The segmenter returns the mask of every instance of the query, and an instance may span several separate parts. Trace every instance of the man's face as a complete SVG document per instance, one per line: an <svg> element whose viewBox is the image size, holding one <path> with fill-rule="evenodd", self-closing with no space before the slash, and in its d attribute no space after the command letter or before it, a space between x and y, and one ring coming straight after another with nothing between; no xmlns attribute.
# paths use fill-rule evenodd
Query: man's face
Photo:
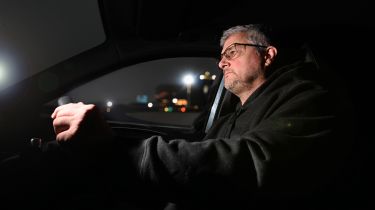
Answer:
<svg viewBox="0 0 375 210"><path fill-rule="evenodd" d="M233 47L234 43L250 44L254 44L249 41L244 33L237 33L229 37L225 42L221 53L225 52L229 54L234 52L235 56L229 59L225 56L223 56L219 63L219 67L223 70L224 78L224 82L225 88L233 93L238 96L249 90L256 87L264 81L263 66L263 59L255 47L242 45L236 45L235 50Z"/></svg>

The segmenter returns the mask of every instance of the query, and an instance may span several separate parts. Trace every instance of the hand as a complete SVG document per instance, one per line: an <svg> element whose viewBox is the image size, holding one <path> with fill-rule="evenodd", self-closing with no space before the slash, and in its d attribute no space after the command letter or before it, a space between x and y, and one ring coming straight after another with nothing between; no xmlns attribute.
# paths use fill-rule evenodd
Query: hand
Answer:
<svg viewBox="0 0 375 210"><path fill-rule="evenodd" d="M71 103L60 106L55 109L51 116L53 120L53 125L56 136L56 140L61 143L71 141L77 139L97 138L109 136L112 134L108 125L101 116L99 111L95 105L91 104L85 104L81 103Z"/></svg>

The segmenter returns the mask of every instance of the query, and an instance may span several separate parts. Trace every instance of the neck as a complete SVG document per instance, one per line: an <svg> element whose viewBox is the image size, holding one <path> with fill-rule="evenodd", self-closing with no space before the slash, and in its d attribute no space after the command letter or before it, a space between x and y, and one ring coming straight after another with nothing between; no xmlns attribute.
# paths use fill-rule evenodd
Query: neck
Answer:
<svg viewBox="0 0 375 210"><path fill-rule="evenodd" d="M253 83L247 90L248 91L245 91L237 95L239 98L241 102L241 105L245 105L244 104L247 100L255 91L257 89L266 81L264 80L260 80L262 81L257 80L259 81Z"/></svg>

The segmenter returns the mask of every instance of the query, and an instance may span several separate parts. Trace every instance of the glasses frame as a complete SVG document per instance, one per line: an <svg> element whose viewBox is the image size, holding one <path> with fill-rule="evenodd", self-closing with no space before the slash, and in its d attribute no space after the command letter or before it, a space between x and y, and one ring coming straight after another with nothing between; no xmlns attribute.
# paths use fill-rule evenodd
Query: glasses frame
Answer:
<svg viewBox="0 0 375 210"><path fill-rule="evenodd" d="M220 60L222 60L224 56L226 60L232 60L235 56L236 54L237 56L238 51L236 47L238 46L236 45L249 46L261 48L267 48L268 46L254 44L246 43L233 43L227 47L224 51L224 52L220 54ZM233 45L236 52L233 56L227 56L228 49L232 47Z"/></svg>

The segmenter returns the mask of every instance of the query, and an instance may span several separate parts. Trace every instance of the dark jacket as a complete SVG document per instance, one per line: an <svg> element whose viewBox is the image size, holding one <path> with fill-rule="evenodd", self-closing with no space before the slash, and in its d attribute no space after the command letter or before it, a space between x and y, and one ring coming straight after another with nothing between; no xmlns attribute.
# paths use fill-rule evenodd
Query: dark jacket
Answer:
<svg viewBox="0 0 375 210"><path fill-rule="evenodd" d="M289 208L312 202L319 208L319 201L327 199L326 195L333 193L334 183L343 166L346 153L350 143L341 135L343 127L340 127L339 106L337 98L325 88L325 82L311 63L298 62L276 70L268 77L267 81L250 96L243 106L239 103L235 111L224 116L217 120L204 139L191 142L182 139L166 140L159 136L153 136L134 146L128 146L126 154L132 154L127 157L137 173L135 174L146 187L140 190L142 195L158 200L164 200L175 203L177 207L196 209L200 207L212 209L220 207L224 209L234 209L241 206L264 208L282 206Z"/></svg>

